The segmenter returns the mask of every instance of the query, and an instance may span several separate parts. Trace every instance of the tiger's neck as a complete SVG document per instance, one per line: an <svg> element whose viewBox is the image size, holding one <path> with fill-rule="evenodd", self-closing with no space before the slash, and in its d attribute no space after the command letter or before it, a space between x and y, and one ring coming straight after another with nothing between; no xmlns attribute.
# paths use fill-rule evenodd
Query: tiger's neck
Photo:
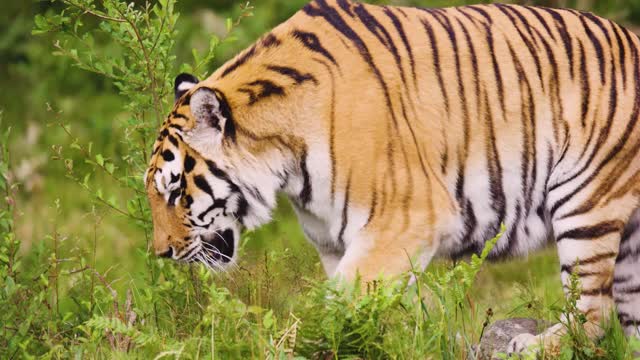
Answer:
<svg viewBox="0 0 640 360"><path fill-rule="evenodd" d="M333 81L323 62L317 61L315 54L304 47L309 35L286 23L272 31L218 70L205 83L223 93L232 112L235 131L235 141L226 143L223 148L229 174L242 189L250 205L245 225L251 229L270 220L272 210L276 207L278 191L285 193L298 208L324 219L333 217L330 207L332 200L331 176L334 165L331 160L330 135L327 118L335 90L329 85Z"/></svg>

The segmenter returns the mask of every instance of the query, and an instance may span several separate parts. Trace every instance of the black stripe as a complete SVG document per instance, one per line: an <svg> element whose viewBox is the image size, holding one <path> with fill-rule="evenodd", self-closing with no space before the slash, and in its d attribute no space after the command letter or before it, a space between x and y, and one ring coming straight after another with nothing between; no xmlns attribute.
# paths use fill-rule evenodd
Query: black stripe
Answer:
<svg viewBox="0 0 640 360"><path fill-rule="evenodd" d="M294 68L285 66L271 65L266 65L267 69L278 73L288 77L294 80L297 85L302 84L307 81L312 81L316 85L318 85L318 80L310 73L304 74Z"/></svg>
<svg viewBox="0 0 640 360"><path fill-rule="evenodd" d="M170 180L169 184L177 183L181 178L181 174L179 173L176 174L170 173Z"/></svg>
<svg viewBox="0 0 640 360"><path fill-rule="evenodd" d="M372 197L369 211L369 215L367 220L365 226L369 224L375 216L376 214L376 209L378 198L377 200L378 195L376 185L376 180L374 176L372 188L371 194L372 192Z"/></svg>
<svg viewBox="0 0 640 360"><path fill-rule="evenodd" d="M249 83L246 85L253 87L259 87L259 91L255 92L249 88L242 88L237 91L248 93L249 95L249 105L252 105L261 100L268 97L273 96L284 96L285 94L284 88L276 84L270 80L260 79L261 80L256 80Z"/></svg>
<svg viewBox="0 0 640 360"><path fill-rule="evenodd" d="M267 47L265 48L270 48L279 46L282 42L273 34L269 33L263 38L261 42L262 46Z"/></svg>
<svg viewBox="0 0 640 360"><path fill-rule="evenodd" d="M496 56L494 45L494 40L492 31L489 26L485 25L486 36L490 51L496 84L498 90L498 94L500 102L504 121L507 121L506 114L506 106L504 94L504 85L502 76L501 72Z"/></svg>
<svg viewBox="0 0 640 360"><path fill-rule="evenodd" d="M171 192L167 202L169 206L175 206L175 202L178 197L179 195L180 197L181 192L180 190L176 190Z"/></svg>
<svg viewBox="0 0 640 360"><path fill-rule="evenodd" d="M217 208L219 208L225 211L226 205L226 200L224 199L213 199L213 203L203 212L196 216L200 221L204 221L204 217L210 212Z"/></svg>
<svg viewBox="0 0 640 360"><path fill-rule="evenodd" d="M236 218L238 218L243 225L244 225L244 219L246 216L248 212L248 203L244 197L240 196L237 201L237 207L238 207L234 214Z"/></svg>
<svg viewBox="0 0 640 360"><path fill-rule="evenodd" d="M522 65L510 43L507 43L514 66L518 76L519 87L521 103L521 112L520 117L522 128L522 147L520 168L521 174L520 184L523 196L528 200L529 180L530 179L529 174L530 150L532 145L530 141L528 132L529 124L528 119L532 116L531 111L533 104L531 104L532 92L531 86L527 78ZM536 147L534 142L533 147Z"/></svg>
<svg viewBox="0 0 640 360"><path fill-rule="evenodd" d="M617 274L616 276L615 274L613 280L614 284L624 283L632 280L635 278L631 275L621 275Z"/></svg>
<svg viewBox="0 0 640 360"><path fill-rule="evenodd" d="M538 8L531 7L526 5L522 7L527 10L535 16L536 18L542 25L551 39L555 41L556 40L554 35L551 29L546 21L542 15L540 15L539 10Z"/></svg>
<svg viewBox="0 0 640 360"><path fill-rule="evenodd" d="M636 221L630 220L625 226L621 239L621 244L625 244L626 242L630 240L633 235L640 227L640 222Z"/></svg>
<svg viewBox="0 0 640 360"><path fill-rule="evenodd" d="M349 1L345 0L336 0L338 1L338 5L349 15L352 17L354 16L353 12L351 11L351 7Z"/></svg>
<svg viewBox="0 0 640 360"><path fill-rule="evenodd" d="M578 157L578 161L581 161L584 157L589 149L591 144L594 137L595 129L597 124L594 123L593 122L587 138L586 145L584 146L579 158Z"/></svg>
<svg viewBox="0 0 640 360"><path fill-rule="evenodd" d="M612 295L612 287L613 286L609 285L607 286L603 286L598 288L590 289L584 289L580 292L581 296L589 296Z"/></svg>
<svg viewBox="0 0 640 360"><path fill-rule="evenodd" d="M529 38L524 35L521 30L516 20L507 9L510 9L510 7L498 4L494 4L509 20L512 24L516 30L520 38L525 45L531 57L534 61L536 67L536 71L542 87L543 92L545 88L545 83L542 74L542 69L539 57L538 56L538 52L535 48L531 40L532 40L531 30L527 27L530 34Z"/></svg>
<svg viewBox="0 0 640 360"><path fill-rule="evenodd" d="M491 17L485 10L480 7L476 6L467 6L463 8L472 10L476 12L485 18L489 24L492 24L493 23L493 19Z"/></svg>
<svg viewBox="0 0 640 360"><path fill-rule="evenodd" d="M301 174L303 178L303 186L301 191L299 195L300 200L302 204L301 204L304 208L311 201L312 197L312 190L310 176L308 171L307 162L307 157L308 155L305 149L301 156L300 169L301 167Z"/></svg>
<svg viewBox="0 0 640 360"><path fill-rule="evenodd" d="M619 66L622 74L623 88L625 90L627 86L626 67L626 50L623 42L619 32L619 26L613 22L609 21L610 26L614 29L614 33L616 40L619 52Z"/></svg>
<svg viewBox="0 0 640 360"><path fill-rule="evenodd" d="M257 103L257 96L255 91L249 88L240 88L236 91L247 94L249 97L249 104L254 104L256 101Z"/></svg>
<svg viewBox="0 0 640 360"><path fill-rule="evenodd" d="M161 155L164 161L169 162L174 160L175 158L175 156L172 151L171 151L167 149L162 152Z"/></svg>
<svg viewBox="0 0 640 360"><path fill-rule="evenodd" d="M190 208L194 201L192 196L190 195L186 195L185 198L185 206L186 208Z"/></svg>
<svg viewBox="0 0 640 360"><path fill-rule="evenodd" d="M199 246L195 246L186 253L182 256L179 258L184 259L186 259L191 258L189 257L193 255L193 253L200 250L200 248Z"/></svg>
<svg viewBox="0 0 640 360"><path fill-rule="evenodd" d="M464 83L462 79L460 61L460 53L458 50L458 46L456 34L447 17L439 17L435 11L427 11L442 27L446 31L452 46L454 54L456 55L455 60L458 89L458 95L464 104L463 109L465 113L464 118L467 119L467 109L464 88ZM435 41L433 30L432 28L429 34L431 42ZM438 54L434 49L434 58L439 61ZM422 20L423 25L426 27L428 23L426 20ZM442 78L441 74L439 74L439 83ZM438 63L436 71L440 72ZM468 128L464 131L467 133ZM472 44L468 40L469 45ZM428 28L431 28L430 24Z"/></svg>
<svg viewBox="0 0 640 360"><path fill-rule="evenodd" d="M461 206L464 206L464 187L465 177L464 179L465 162L461 161L460 151L458 151L457 154L458 165L457 170L455 188L455 195L457 200Z"/></svg>
<svg viewBox="0 0 640 360"><path fill-rule="evenodd" d="M229 66L225 69L221 75L221 78L223 78L232 72L245 63L251 58L256 55L256 49L255 45L248 50L242 54Z"/></svg>
<svg viewBox="0 0 640 360"><path fill-rule="evenodd" d="M471 243L473 239L472 238L474 232L477 226L477 219L475 215L471 201L467 199L463 211L464 229L465 227L462 243Z"/></svg>
<svg viewBox="0 0 640 360"><path fill-rule="evenodd" d="M333 205L335 198L335 187L337 171L335 151L335 125L336 111L335 76L333 71L330 66L323 61L316 60L326 68L330 75L331 83L331 111L330 118L329 141L329 147L331 163L331 200Z"/></svg>
<svg viewBox="0 0 640 360"><path fill-rule="evenodd" d="M628 326L640 326L640 318L635 318L634 315L629 314L625 312L619 311L618 312L618 316L620 321L622 325L623 326L627 327Z"/></svg>
<svg viewBox="0 0 640 360"><path fill-rule="evenodd" d="M629 221L625 226L621 237L621 241L618 256L615 263L620 263L625 262L626 259L632 256L635 257L640 255L640 247L635 247L628 243L636 233L640 227L640 222L633 221Z"/></svg>
<svg viewBox="0 0 640 360"><path fill-rule="evenodd" d="M187 181L185 176L181 176L180 183L180 187L181 193L184 193L186 190L187 185Z"/></svg>
<svg viewBox="0 0 640 360"><path fill-rule="evenodd" d="M620 249L618 256L616 260L616 263L620 263L625 262L626 259L630 257L638 257L640 254L640 249L634 249L631 247L626 247L622 246Z"/></svg>
<svg viewBox="0 0 640 360"><path fill-rule="evenodd" d="M295 30L292 34L293 37L298 40L307 48L324 56L335 65L338 65L335 59L332 54L327 51L321 44L318 38L314 33Z"/></svg>
<svg viewBox="0 0 640 360"><path fill-rule="evenodd" d="M640 285L636 285L638 286L629 287L625 287L619 288L621 287L616 287L615 290L616 294L640 294Z"/></svg>
<svg viewBox="0 0 640 360"><path fill-rule="evenodd" d="M235 142L236 136L236 131L234 118L231 109L224 93L214 88L214 92L219 102L219 109L222 116L226 119L224 127L224 133L225 139L229 139L231 142Z"/></svg>
<svg viewBox="0 0 640 360"><path fill-rule="evenodd" d="M167 137L172 144L177 148L179 147L179 143L177 139L174 136L170 135Z"/></svg>
<svg viewBox="0 0 640 360"><path fill-rule="evenodd" d="M354 10L360 20L365 26L380 42L392 55L403 80L403 83L406 84L406 77L398 50L393 40L388 32L372 14L368 12L363 4L357 3Z"/></svg>
<svg viewBox="0 0 640 360"><path fill-rule="evenodd" d="M447 93L444 84L444 80L443 80L440 62L438 44L432 27L426 20L421 20L423 25L429 38L431 48L433 56L434 66L435 67L434 72L437 76L438 80L438 84L445 102L445 109L448 114L449 112L449 101Z"/></svg>
<svg viewBox="0 0 640 360"><path fill-rule="evenodd" d="M546 172L544 178L543 196L542 200L538 205L536 212L538 216L543 223L548 223L548 214L546 210L547 205L548 189L548 185L554 165L554 154L552 145L547 141L547 155Z"/></svg>
<svg viewBox="0 0 640 360"><path fill-rule="evenodd" d="M504 253L511 255L515 255L514 250L517 246L519 241L518 238L518 232L519 226L518 226L521 221L522 215L522 207L520 201L518 200L515 207L515 216L514 220L512 224L510 224L511 230L508 235L508 242L505 249L504 248Z"/></svg>
<svg viewBox="0 0 640 360"><path fill-rule="evenodd" d="M573 57L573 40L569 34L567 30L567 26L565 21L560 12L553 9L547 8L539 8L540 10L545 11L551 15L555 22L556 28L559 33L564 46L562 47L565 49L569 64L570 75L572 79L574 78Z"/></svg>
<svg viewBox="0 0 640 360"><path fill-rule="evenodd" d="M463 121L463 143L464 153L463 160L465 163L468 157L471 130L470 129L470 124L468 104L466 97L465 82L462 77L462 72L460 66L460 54L457 50L457 45L453 47L456 54L456 72L458 80L458 92L462 101ZM478 78L479 71L476 53L473 43L468 31L461 21L458 22L462 29L468 47L470 52L473 71L472 71L474 90L476 97L476 111L480 112L481 100L480 82ZM455 32L454 35L455 40Z"/></svg>
<svg viewBox="0 0 640 360"><path fill-rule="evenodd" d="M173 118L180 118L185 120L189 120L190 119L186 116L182 114L178 113L175 111L173 111L170 116ZM172 124L168 125L171 127L175 127L178 125ZM181 130L182 128L178 126L178 129ZM175 126L170 126L173 125Z"/></svg>
<svg viewBox="0 0 640 360"><path fill-rule="evenodd" d="M344 241L343 237L348 223L348 210L350 193L351 177L351 170L348 176L347 183L345 191L345 198L342 213L342 222L340 230L338 236L338 241L342 247L344 245Z"/></svg>
<svg viewBox="0 0 640 360"><path fill-rule="evenodd" d="M581 266L597 263L603 260L609 259L613 258L617 256L617 252L608 252L606 253L599 254L583 259L579 259L575 262L571 264L563 264L561 267L561 271L571 273L576 266L580 267Z"/></svg>
<svg viewBox="0 0 640 360"><path fill-rule="evenodd" d="M605 68L604 53L602 45L591 29L586 22L585 18L580 16L579 18L589 39L594 47L594 48L599 65L600 73L601 84L605 85Z"/></svg>
<svg viewBox="0 0 640 360"><path fill-rule="evenodd" d="M389 18L392 22L402 41L409 57L414 85L417 89L418 86L417 81L417 76L416 72L414 55L403 27L400 21L391 10L391 9L385 6L384 12Z"/></svg>
<svg viewBox="0 0 640 360"><path fill-rule="evenodd" d="M185 155L184 164L184 169L185 173L188 173L192 171L195 166L196 162L195 158L194 158L188 154Z"/></svg>
<svg viewBox="0 0 640 360"><path fill-rule="evenodd" d="M214 198L212 189L211 188L206 179L203 175L196 175L198 176L194 176L193 180L195 185L201 190L208 194L211 198Z"/></svg>
<svg viewBox="0 0 640 360"><path fill-rule="evenodd" d="M486 148L486 154L488 163L489 181L489 186L491 198L491 207L496 212L497 218L490 232L497 234L504 219L506 214L506 197L504 191L502 179L502 167L496 141L492 112L489 103L487 92L484 92L485 112L485 119L487 131L486 138L487 144L485 144Z"/></svg>
<svg viewBox="0 0 640 360"><path fill-rule="evenodd" d="M218 168L214 162L206 159L205 163L207 164L207 168L212 175L216 177L225 181L230 187L231 192L241 193L240 192L240 190L237 185L232 182L229 178L225 172Z"/></svg>
<svg viewBox="0 0 640 360"><path fill-rule="evenodd" d="M508 12L516 16L520 21L529 35L529 39L535 40L533 32L536 29L530 25L525 17L519 12L520 6L503 5L498 3L493 5L497 7L504 10L505 14L508 10ZM515 27L519 28L514 19L510 17Z"/></svg>
<svg viewBox="0 0 640 360"><path fill-rule="evenodd" d="M592 22L596 24L596 25L602 32L605 36L609 45L610 49L612 46L612 41L610 36L609 31L604 25L601 19L589 12L580 12L581 14Z"/></svg>
<svg viewBox="0 0 640 360"><path fill-rule="evenodd" d="M256 186L252 186L248 185L250 186L242 186L242 193L244 194L248 193L250 195L265 206L266 207L270 206L269 205L267 201L259 190Z"/></svg>
<svg viewBox="0 0 640 360"><path fill-rule="evenodd" d="M472 204L467 199L462 207L462 212L464 228L464 232L463 232L459 242L461 246L453 251L450 255L450 257L454 262L463 257L473 254L479 254L482 250L481 243L473 241L473 235L477 226L477 222Z"/></svg>
<svg viewBox="0 0 640 360"><path fill-rule="evenodd" d="M614 220L610 221L605 221L595 225L587 226L569 230L559 235L556 239L557 243L565 239L582 240L593 240L603 236L622 231L624 225L618 220Z"/></svg>
<svg viewBox="0 0 640 360"><path fill-rule="evenodd" d="M586 116L588 111L590 96L589 75L586 68L586 58L584 48L581 41L579 44L580 58L579 57L580 64L580 77L582 96L582 109L581 122L583 129L586 124ZM595 122L594 127L595 129Z"/></svg>

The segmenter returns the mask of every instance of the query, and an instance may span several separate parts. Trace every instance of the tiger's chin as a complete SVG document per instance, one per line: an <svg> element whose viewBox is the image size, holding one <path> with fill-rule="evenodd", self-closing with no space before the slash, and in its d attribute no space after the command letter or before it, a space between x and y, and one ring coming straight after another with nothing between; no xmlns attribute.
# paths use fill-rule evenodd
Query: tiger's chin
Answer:
<svg viewBox="0 0 640 360"><path fill-rule="evenodd" d="M207 233L199 235L200 249L192 258L192 262L200 262L212 271L224 271L230 265L235 264L236 243L238 237L238 230L228 228L215 232Z"/></svg>

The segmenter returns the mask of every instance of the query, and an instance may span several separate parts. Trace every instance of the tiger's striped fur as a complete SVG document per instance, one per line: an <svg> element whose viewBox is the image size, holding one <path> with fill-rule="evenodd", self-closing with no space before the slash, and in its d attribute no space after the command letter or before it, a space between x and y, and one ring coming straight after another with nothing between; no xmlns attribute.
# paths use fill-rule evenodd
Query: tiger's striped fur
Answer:
<svg viewBox="0 0 640 360"><path fill-rule="evenodd" d="M343 0L315 0L203 81L176 82L178 100L157 141L146 181L154 216L156 252L187 260L223 244L211 234L229 230L226 257L233 258L239 228L257 226L269 220L278 192L285 192L294 204L306 235L318 249L328 275L353 278L358 272L366 282L381 273L396 274L409 269L408 254L425 266L433 256L459 257L480 250L504 222L507 229L491 256L524 254L554 238L558 248L564 285L573 270L580 276L583 290L578 306L588 316L587 331L594 337L600 336L599 322L605 320L614 305L628 334L640 331L640 214L637 210L640 191L640 130L640 68L639 39L628 30L608 20L584 12L499 4L433 9L374 6ZM522 336L512 341L516 352L542 339L553 346L562 330L556 325L539 337ZM196 165L183 172L186 154Z"/></svg>

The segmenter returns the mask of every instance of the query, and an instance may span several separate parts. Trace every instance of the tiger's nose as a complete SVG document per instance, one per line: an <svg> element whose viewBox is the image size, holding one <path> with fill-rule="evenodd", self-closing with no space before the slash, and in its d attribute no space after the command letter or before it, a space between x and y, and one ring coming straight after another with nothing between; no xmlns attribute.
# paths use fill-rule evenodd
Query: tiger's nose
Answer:
<svg viewBox="0 0 640 360"><path fill-rule="evenodd" d="M166 251L162 252L156 252L156 255L160 257L167 258L171 258L173 255L173 248L171 247L169 247Z"/></svg>

